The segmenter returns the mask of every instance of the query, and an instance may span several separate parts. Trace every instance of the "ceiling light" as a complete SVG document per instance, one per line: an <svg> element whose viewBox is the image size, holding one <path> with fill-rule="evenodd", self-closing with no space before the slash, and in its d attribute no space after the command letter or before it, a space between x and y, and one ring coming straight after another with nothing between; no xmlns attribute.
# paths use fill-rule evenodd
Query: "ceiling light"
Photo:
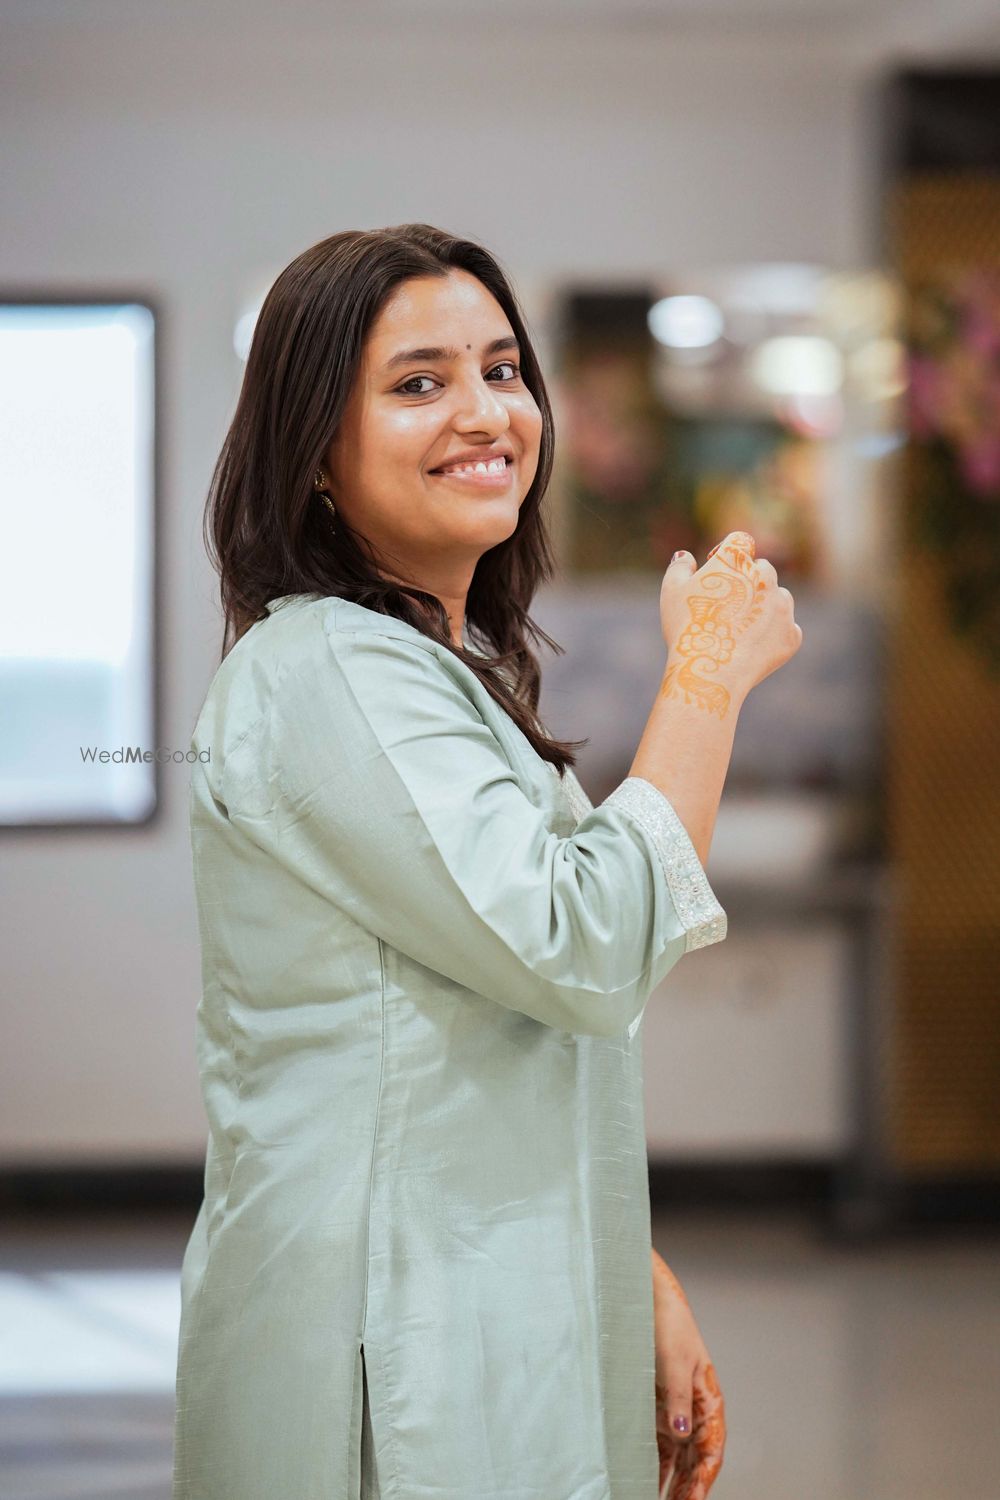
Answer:
<svg viewBox="0 0 1000 1500"><path fill-rule="evenodd" d="M753 353L750 359L750 374L756 383L771 394L783 396L829 396L839 390L843 379L843 358L838 348L826 338L810 335L786 335L766 339Z"/></svg>
<svg viewBox="0 0 1000 1500"><path fill-rule="evenodd" d="M673 295L658 300L649 310L647 317L650 332L659 343L672 348L683 349L705 348L717 342L723 331L724 319L719 307L709 298L699 295Z"/></svg>

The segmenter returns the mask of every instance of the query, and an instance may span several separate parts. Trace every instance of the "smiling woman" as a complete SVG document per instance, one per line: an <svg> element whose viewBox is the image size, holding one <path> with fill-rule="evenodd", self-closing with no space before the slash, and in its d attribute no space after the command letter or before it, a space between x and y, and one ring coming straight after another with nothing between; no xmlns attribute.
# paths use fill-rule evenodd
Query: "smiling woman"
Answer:
<svg viewBox="0 0 1000 1500"><path fill-rule="evenodd" d="M686 825L658 781L671 783L705 852L734 725L706 721L676 693L657 705L633 772L595 809L572 772L572 748L550 738L536 716L539 676L527 606L552 567L540 507L552 464L552 421L542 378L513 294L486 250L423 225L335 236L301 255L278 279L262 309L236 414L214 474L208 509L231 645L212 681L192 738L191 835L202 954L197 1053L210 1132L203 1201L183 1259L174 1500L376 1500L653 1500L658 1468L653 1289L641 1065L641 1021L649 994L686 953L724 938L727 925ZM682 622L691 558L671 570L669 616ZM735 546L729 593L758 578L751 557ZM678 771L662 771L659 745L679 745ZM687 1322L658 1317L695 1349ZM670 1402L690 1400L677 1380L673 1363ZM717 1413L708 1458L718 1464Z"/></svg>
<svg viewBox="0 0 1000 1500"><path fill-rule="evenodd" d="M324 458L339 517L366 543L383 575L430 591L446 608L452 641L461 649L469 591L480 557L513 538L538 469L543 420L538 402L522 375L519 359L496 360L497 353L521 349L502 304L477 276L454 266L442 275L413 277L394 288L370 326L354 387ZM429 341L408 349L404 342L415 335ZM443 332L449 344L431 344Z"/></svg>
<svg viewBox="0 0 1000 1500"><path fill-rule="evenodd" d="M226 622L222 653L264 614L268 600L292 594L336 596L404 621L455 651L543 757L562 770L574 763L573 745L550 738L536 718L541 679L532 643L559 647L528 615L530 600L555 567L541 505L553 467L553 421L545 382L516 297L496 259L484 247L423 223L379 230L345 232L320 242L296 258L274 282L257 318L237 410L214 471L206 511L206 545L219 574ZM484 463L500 453L508 462L503 476L444 474L458 462ZM485 649L468 651L467 638Z"/></svg>

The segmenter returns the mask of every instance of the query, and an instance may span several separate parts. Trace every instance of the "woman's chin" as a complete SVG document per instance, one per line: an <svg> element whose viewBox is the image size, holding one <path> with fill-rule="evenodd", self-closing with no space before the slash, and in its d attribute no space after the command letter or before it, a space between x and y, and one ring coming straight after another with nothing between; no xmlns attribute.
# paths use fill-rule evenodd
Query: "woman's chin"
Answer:
<svg viewBox="0 0 1000 1500"><path fill-rule="evenodd" d="M461 529L468 540L484 549L494 546L510 537L517 527L519 511L519 507L510 501L497 501L485 503L475 516L467 518L466 525Z"/></svg>

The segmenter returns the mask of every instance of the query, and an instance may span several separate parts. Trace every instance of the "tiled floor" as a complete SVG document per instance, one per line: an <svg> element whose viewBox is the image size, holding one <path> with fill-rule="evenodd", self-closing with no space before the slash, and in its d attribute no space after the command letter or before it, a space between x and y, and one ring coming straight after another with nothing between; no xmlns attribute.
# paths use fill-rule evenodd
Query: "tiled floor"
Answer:
<svg viewBox="0 0 1000 1500"><path fill-rule="evenodd" d="M833 1246L810 1224L792 1218L717 1214L656 1221L655 1242L686 1288L718 1371L726 1402L729 1433L724 1468L711 1493L720 1500L996 1500L1000 1493L1000 1240L984 1231L899 1238L863 1249ZM47 1222L9 1227L0 1242L0 1496L12 1500L167 1500L170 1489L172 1398L178 1299L177 1269L191 1220L103 1221L86 1226Z"/></svg>
<svg viewBox="0 0 1000 1500"><path fill-rule="evenodd" d="M7 1226L0 1242L0 1495L5 1500L164 1500L170 1493L173 1386L179 1301L178 1268L190 1222L163 1217L149 1223L104 1218L89 1225L47 1219Z"/></svg>

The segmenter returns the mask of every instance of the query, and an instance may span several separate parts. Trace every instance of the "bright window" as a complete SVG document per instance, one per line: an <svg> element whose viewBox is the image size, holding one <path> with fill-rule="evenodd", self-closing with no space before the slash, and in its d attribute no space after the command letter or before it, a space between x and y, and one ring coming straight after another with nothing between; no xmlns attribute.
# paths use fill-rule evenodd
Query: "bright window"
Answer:
<svg viewBox="0 0 1000 1500"><path fill-rule="evenodd" d="M5 303L0 304L0 824L21 825L145 821L156 806L154 647L155 331L153 310L137 303Z"/></svg>

